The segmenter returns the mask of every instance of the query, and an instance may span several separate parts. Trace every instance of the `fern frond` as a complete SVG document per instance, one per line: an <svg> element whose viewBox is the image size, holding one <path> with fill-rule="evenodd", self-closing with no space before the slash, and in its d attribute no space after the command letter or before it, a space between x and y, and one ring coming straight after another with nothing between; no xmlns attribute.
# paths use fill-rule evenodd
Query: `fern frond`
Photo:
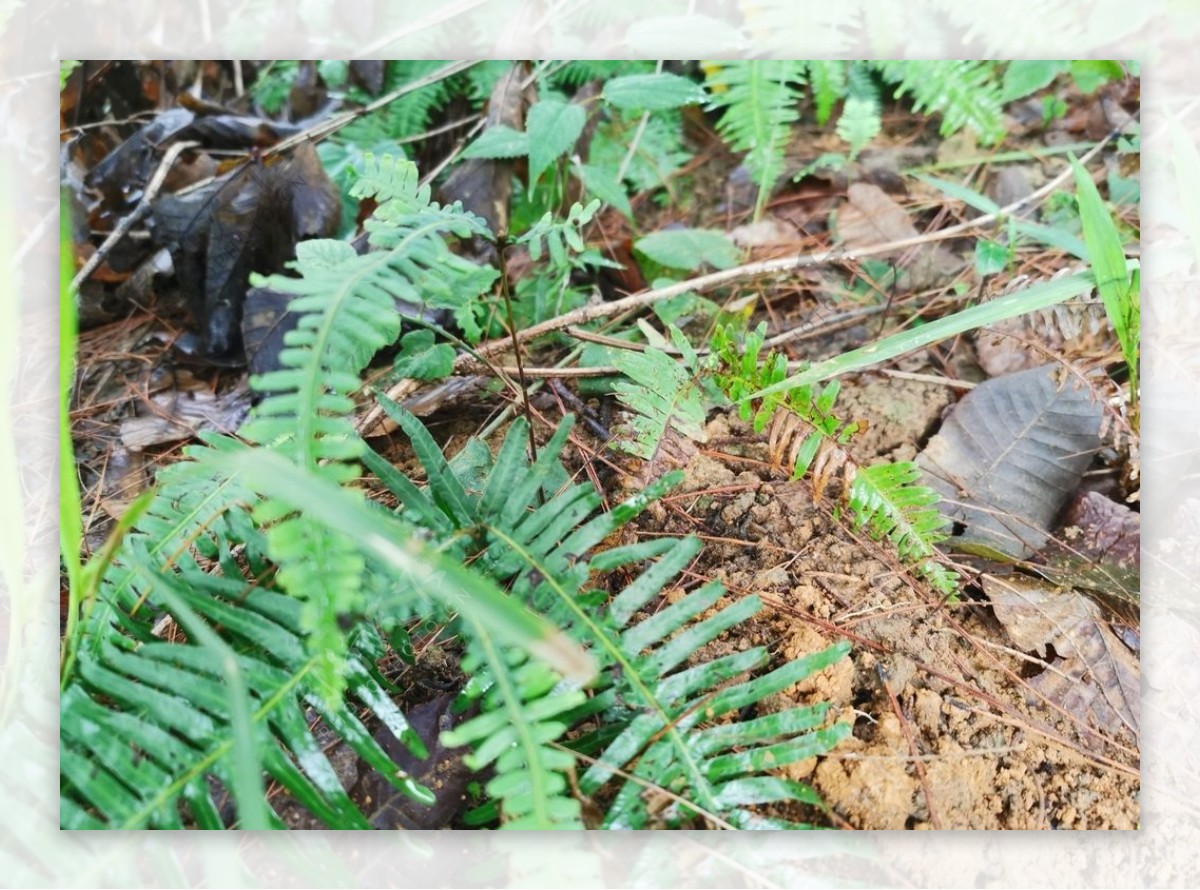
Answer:
<svg viewBox="0 0 1200 890"><path fill-rule="evenodd" d="M238 815L223 804L235 783L238 753L226 682L230 666L220 652L193 642L149 642L132 647L126 639L114 637L81 656L73 682L63 690L60 712L62 743L61 823L63 828L180 828L186 815L200 828L228 828ZM317 677L322 654L307 648L298 603L289 596L263 588L247 591L245 578L188 571L175 580L163 576L144 547L137 557L159 584L169 584L175 596L211 626L219 625L237 653L237 664L251 700L250 728L264 768L293 798L330 827L365 828L370 827L344 789L309 727L311 707L398 790L420 801L432 801L430 792L399 776L391 760L356 714L364 706L417 756L424 756L425 747L357 653L346 660L351 697L331 703ZM151 640L149 619L127 616ZM267 813L275 827L284 827L275 812Z"/></svg>
<svg viewBox="0 0 1200 890"><path fill-rule="evenodd" d="M942 116L941 134L946 137L966 128L974 130L985 144L995 144L1005 136L1000 98L1000 80L997 63L968 61L929 61L905 60L877 63L878 69L885 79L896 85L895 97L912 94L914 107L918 111L936 113Z"/></svg>
<svg viewBox="0 0 1200 890"><path fill-rule="evenodd" d="M878 89L867 62L854 62L849 65L846 77L846 99L836 127L838 135L849 144L851 158L855 157L882 129L882 109Z"/></svg>
<svg viewBox="0 0 1200 890"><path fill-rule="evenodd" d="M590 485L565 483L558 460L571 424L564 422L531 465L524 456L527 433L522 420L511 427L478 494L469 494L415 418L386 401L384 407L411 438L429 479L425 492L404 481L395 489L404 516L472 542L462 555L496 579L506 579L513 593L590 651L601 670L585 700L573 686L490 643L482 628L464 625L482 712L452 733L450 741L474 744L478 764L494 763L498 775L487 788L497 799L504 827L549 827L578 820L578 807L565 796L565 773L574 762L552 743L568 729L602 714L605 731L571 738L567 747L599 755L579 783L586 794L620 778L617 773L636 763L619 811L610 812L611 827L646 824L650 815L641 796L646 781L686 794L705 812L751 821L743 799L750 791L725 784L763 778L760 773L788 761L788 752L828 750L844 730L834 728L800 743L824 718L824 710L805 720L751 727L722 746L713 737L698 745L688 729L792 684L827 661L795 663L752 680L737 682L742 674L762 668L769 656L762 648L687 667L696 652L761 609L756 597L743 598L709 615L725 594L719 583L707 585L638 621L643 612L693 560L701 545L696 539L659 539L593 553L594 548L680 480L677 472L608 512L599 512L602 500ZM789 741L758 761L722 761L727 748L761 736L763 742ZM592 577L618 569L634 571L642 569L615 597L584 587ZM550 803L531 809L538 794L549 795ZM831 661L845 653L842 646L823 654ZM673 813L669 818L685 822L695 811ZM802 793L789 787L772 786L777 793Z"/></svg>
<svg viewBox="0 0 1200 890"><path fill-rule="evenodd" d="M827 122L834 106L846 94L849 63L841 60L812 60L807 63L808 76L813 96L816 112L816 121L820 126Z"/></svg>
<svg viewBox="0 0 1200 890"><path fill-rule="evenodd" d="M704 441L705 410L697 376L698 356L678 329L671 328L673 340L684 356L682 363L655 349L621 352L614 359L615 366L632 381L615 383L614 391L620 401L634 413L630 421L634 434L632 440L617 440L615 446L650 461L656 456L669 430L674 430L685 437L697 441Z"/></svg>
<svg viewBox="0 0 1200 890"><path fill-rule="evenodd" d="M832 410L839 390L836 379L824 388L809 384L756 399L750 395L775 385L788 377L787 363L782 355L774 353L760 359L766 325L762 325L755 331L746 333L743 346L738 345L733 327L720 328L713 339L713 351L718 363L717 382L737 405L744 420L753 419L756 432L771 424L770 449L773 460L781 463L784 456L792 478L811 477L815 501L820 499L833 478L842 478L841 500L849 507L855 526L868 528L877 539L889 539L901 559L912 566L938 591L951 596L957 592L957 576L936 561L935 545L946 538L942 530L949 522L935 509L940 498L934 490L919 484L920 473L912 462L889 463L859 468L844 447L857 430L857 425L844 423Z"/></svg>
<svg viewBox="0 0 1200 890"><path fill-rule="evenodd" d="M783 173L786 147L791 135L790 127L799 117L799 104L805 79L805 62L780 60L704 62L707 73L706 88L712 97L709 109L724 109L716 128L733 150L747 152L745 162L759 188L755 217L760 215L772 188Z"/></svg>
<svg viewBox="0 0 1200 890"><path fill-rule="evenodd" d="M456 77L437 81L417 90L404 94L383 108L348 125L338 136L338 140L365 147L374 146L384 141L393 141L420 134L428 128L433 113L447 104L463 87ZM433 73L448 63L442 60L419 59L415 60L395 60L387 62L384 92L390 92Z"/></svg>

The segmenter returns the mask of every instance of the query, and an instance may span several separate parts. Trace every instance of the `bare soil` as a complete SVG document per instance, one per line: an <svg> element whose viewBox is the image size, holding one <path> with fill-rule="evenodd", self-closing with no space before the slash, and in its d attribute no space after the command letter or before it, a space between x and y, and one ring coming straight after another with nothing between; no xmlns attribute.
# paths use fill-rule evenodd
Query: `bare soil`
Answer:
<svg viewBox="0 0 1200 890"><path fill-rule="evenodd" d="M695 455L685 467L686 481L668 509L638 526L639 534L700 534L708 543L693 571L695 582L719 579L734 597L759 595L766 609L720 644L730 650L766 644L782 659L794 659L846 638L854 644L849 658L759 706L765 712L828 700L834 719L852 724L854 734L829 754L789 767L786 776L813 784L831 808L830 823L858 829L1133 829L1139 820L1137 746L1132 738L1106 738L1040 697L1024 679L1044 669L1039 659L1015 649L984 599L944 602L905 573L886 550L834 518L828 503L814 504L809 483L787 481L767 466L765 446L736 447L754 440L753 432L738 419L719 414L708 425L710 449ZM846 384L840 406L846 416L867 418L870 432L856 446L858 460L911 458L954 395L944 386L869 376Z"/></svg>

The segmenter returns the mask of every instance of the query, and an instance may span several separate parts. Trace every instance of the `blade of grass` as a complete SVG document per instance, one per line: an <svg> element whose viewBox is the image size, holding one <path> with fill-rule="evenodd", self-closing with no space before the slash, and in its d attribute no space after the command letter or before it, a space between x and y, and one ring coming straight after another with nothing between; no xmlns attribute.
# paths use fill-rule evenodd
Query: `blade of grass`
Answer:
<svg viewBox="0 0 1200 890"><path fill-rule="evenodd" d="M67 576L68 592L67 625L63 647L64 667L69 661L68 654L75 651L80 631L79 619L82 593L82 506L70 426L70 402L73 383L78 333L74 285L74 255L70 224L71 217L70 208L64 192L60 202L60 301L59 420L60 549Z"/></svg>
<svg viewBox="0 0 1200 890"><path fill-rule="evenodd" d="M749 396L757 398L863 369L914 350L977 328L989 325L1057 304L1087 291L1096 284L1090 272L1052 280L940 319L816 364L801 372Z"/></svg>
<svg viewBox="0 0 1200 890"><path fill-rule="evenodd" d="M1137 393L1140 323L1140 294L1133 284L1117 228L1091 177L1072 154L1071 162L1076 184L1081 222L1098 289L1107 314L1116 334L1129 370L1132 402L1136 407Z"/></svg>

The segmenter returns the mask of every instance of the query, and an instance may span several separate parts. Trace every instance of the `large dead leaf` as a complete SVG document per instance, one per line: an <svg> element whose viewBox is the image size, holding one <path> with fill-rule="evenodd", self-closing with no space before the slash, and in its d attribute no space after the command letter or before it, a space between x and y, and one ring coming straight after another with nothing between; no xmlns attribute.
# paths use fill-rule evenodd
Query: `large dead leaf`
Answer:
<svg viewBox="0 0 1200 890"><path fill-rule="evenodd" d="M1117 735L1126 730L1139 737L1140 669L1136 657L1112 634L1097 605L1076 591L1060 591L1034 582L984 575L982 584L996 615L1017 648L1048 658L1052 646L1056 656L1045 671L1030 679L1030 685L1047 698L1087 724Z"/></svg>
<svg viewBox="0 0 1200 890"><path fill-rule="evenodd" d="M985 381L963 398L917 460L927 482L943 495L943 512L964 526L956 544L986 547L1022 559L1043 547L1054 520L1077 485L1099 445L1103 406L1073 378L1062 381L1058 365L1045 366Z"/></svg>
<svg viewBox="0 0 1200 890"><path fill-rule="evenodd" d="M212 359L240 360L240 321L250 272L269 274L283 271L284 264L295 256L295 243L308 238L334 236L340 223L341 204L337 189L326 174L312 145L305 143L297 147L290 157L266 164L252 164L210 189L182 199L166 195L152 205L156 238L171 249L177 275L202 329L205 353Z"/></svg>

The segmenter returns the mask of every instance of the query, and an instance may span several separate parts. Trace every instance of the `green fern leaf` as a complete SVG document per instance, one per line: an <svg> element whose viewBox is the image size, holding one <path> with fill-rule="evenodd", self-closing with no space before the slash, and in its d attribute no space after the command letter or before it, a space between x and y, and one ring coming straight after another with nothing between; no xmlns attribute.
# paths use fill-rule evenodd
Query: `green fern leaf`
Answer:
<svg viewBox="0 0 1200 890"><path fill-rule="evenodd" d="M837 60L814 60L807 63L808 76L812 91L816 110L816 121L820 126L828 121L834 105L846 95L848 62Z"/></svg>
<svg viewBox="0 0 1200 890"><path fill-rule="evenodd" d="M950 596L957 592L958 576L937 562L935 546L945 538L943 528L949 523L936 508L940 498L934 490L919 484L920 473L912 462L887 463L865 468L857 467L843 448L856 430L856 425L844 423L832 412L839 388L836 379L824 388L806 384L760 397L756 394L787 380L787 363L779 353L760 358L766 327L761 325L756 331L747 333L740 347L732 328L719 329L711 344L719 366L716 376L721 387L740 408L744 420L753 418L756 431L760 431L780 413L794 417L788 428L797 446L792 448L794 479L806 475L821 449L831 456L825 465L840 466L847 483L843 494L856 526L868 528L875 537L890 540L900 558L915 568L935 589Z"/></svg>
<svg viewBox="0 0 1200 890"><path fill-rule="evenodd" d="M884 78L896 85L895 97L912 94L915 110L942 114L941 134L946 137L966 128L974 130L987 145L999 142L1005 135L1000 98L1000 85L997 64L993 62L956 61L951 62L906 60L876 63Z"/></svg>
<svg viewBox="0 0 1200 890"><path fill-rule="evenodd" d="M800 88L805 78L805 62L777 60L704 62L708 74L706 86L711 97L710 108L724 110L716 128L735 151L747 151L745 162L759 188L756 216L760 215L771 190L783 172L786 147L791 135L790 127L799 117Z"/></svg>
<svg viewBox="0 0 1200 890"><path fill-rule="evenodd" d="M643 352L626 351L616 355L615 364L632 382L615 384L614 392L624 405L634 412L630 422L634 433L632 440L620 440L617 447L648 460L653 460L668 430L673 429L683 436L698 441L705 441L704 422L706 413L696 377L685 365L661 352L650 349Z"/></svg>

